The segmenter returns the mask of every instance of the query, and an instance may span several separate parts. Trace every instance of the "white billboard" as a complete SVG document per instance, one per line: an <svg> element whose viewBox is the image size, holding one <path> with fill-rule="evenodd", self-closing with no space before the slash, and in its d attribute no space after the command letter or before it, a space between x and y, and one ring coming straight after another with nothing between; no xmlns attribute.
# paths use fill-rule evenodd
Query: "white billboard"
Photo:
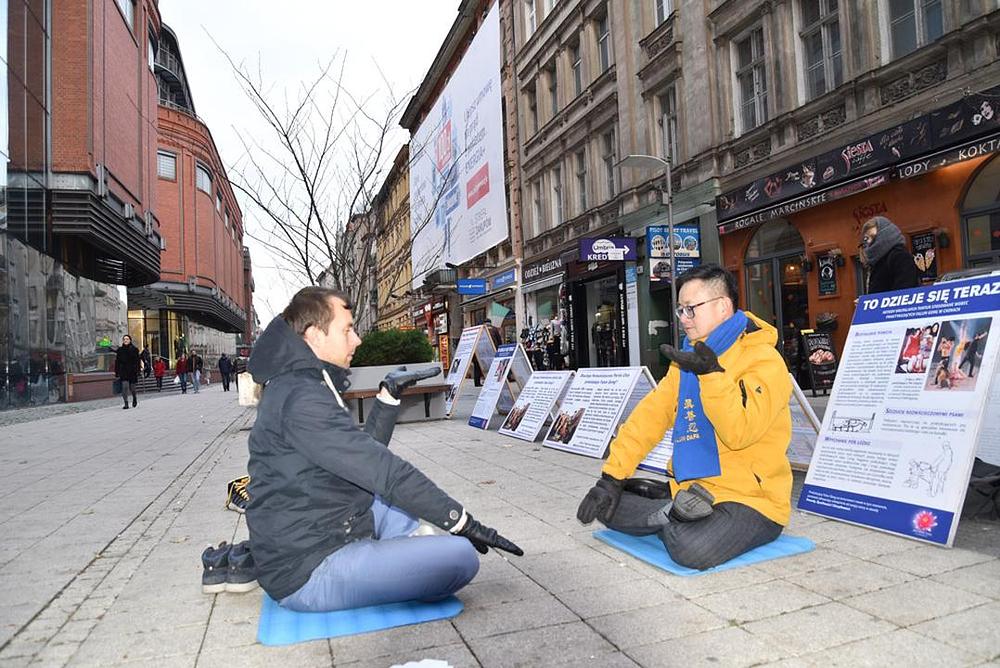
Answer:
<svg viewBox="0 0 1000 668"><path fill-rule="evenodd" d="M411 139L410 154L410 200L413 278L414 286L422 285L424 274L449 262L457 264L467 261L508 238L507 206L505 192L503 130L500 75L501 49L498 3L494 3L469 48L443 91Z"/></svg>

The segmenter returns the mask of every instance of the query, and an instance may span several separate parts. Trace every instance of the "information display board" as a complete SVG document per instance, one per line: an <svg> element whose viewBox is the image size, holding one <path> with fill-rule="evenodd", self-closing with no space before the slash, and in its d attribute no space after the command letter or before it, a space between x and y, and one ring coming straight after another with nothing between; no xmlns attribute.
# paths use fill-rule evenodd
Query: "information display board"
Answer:
<svg viewBox="0 0 1000 668"><path fill-rule="evenodd" d="M565 394L568 386L574 374L573 371L535 371L530 377L518 397L513 407L506 417L499 430L501 434L529 441L536 440L547 419L554 418L554 409Z"/></svg>
<svg viewBox="0 0 1000 668"><path fill-rule="evenodd" d="M469 425L481 429L488 429L491 420L497 410L498 402L502 400L508 412L515 400L509 382L513 368L518 370L512 375L523 383L531 376L531 367L524 350L519 344L506 344L500 346L495 355L488 371L478 398L468 422Z"/></svg>
<svg viewBox="0 0 1000 668"><path fill-rule="evenodd" d="M988 413L987 404L1000 350L1000 276L989 276L907 290L860 297L798 507L805 511L871 527L923 541L950 546L953 541L974 458Z"/></svg>
<svg viewBox="0 0 1000 668"><path fill-rule="evenodd" d="M576 373L543 444L548 447L559 449L596 458L602 458L613 434L623 416L628 414L626 406L634 406L651 388L648 372L642 367L583 368Z"/></svg>
<svg viewBox="0 0 1000 668"><path fill-rule="evenodd" d="M467 376L474 356L482 368L490 368L495 354L495 349L491 338L482 325L464 329L453 354L452 360L447 372L446 380L450 387L445 400L445 414L450 416L455 402Z"/></svg>

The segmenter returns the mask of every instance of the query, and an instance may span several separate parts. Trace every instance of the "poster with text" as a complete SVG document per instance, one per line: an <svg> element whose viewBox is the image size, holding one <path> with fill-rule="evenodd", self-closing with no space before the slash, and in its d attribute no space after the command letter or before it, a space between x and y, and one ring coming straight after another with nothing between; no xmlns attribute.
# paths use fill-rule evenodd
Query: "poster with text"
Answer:
<svg viewBox="0 0 1000 668"><path fill-rule="evenodd" d="M468 425L481 429L487 429L491 419L496 411L498 402L503 395L506 399L505 404L509 407L513 402L513 397L508 381L515 359L521 360L522 365L528 364L526 354L519 344L506 344L500 346L497 350L484 380L479 396L468 421Z"/></svg>
<svg viewBox="0 0 1000 668"><path fill-rule="evenodd" d="M643 395L635 391L637 382L644 377L642 367L581 368L576 374L543 443L545 446L601 459L613 434L628 405L635 394Z"/></svg>
<svg viewBox="0 0 1000 668"><path fill-rule="evenodd" d="M998 362L991 385L991 389L987 399L987 407L976 451L976 456L986 462L1000 467L1000 362Z"/></svg>
<svg viewBox="0 0 1000 668"><path fill-rule="evenodd" d="M648 281L655 282L670 279L672 274L670 265L669 226L647 226L646 233L649 268ZM673 226L673 236L674 258L677 264L677 274L679 275L701 263L701 250L700 227L696 224L679 224Z"/></svg>
<svg viewBox="0 0 1000 668"><path fill-rule="evenodd" d="M513 407L501 425L498 433L529 441L535 441L546 422L552 415L554 408L566 392L569 383L573 376L573 371L535 371L530 377L519 395Z"/></svg>
<svg viewBox="0 0 1000 668"><path fill-rule="evenodd" d="M806 511L937 544L952 545L984 419L1000 347L1000 276L990 276L860 297L798 507Z"/></svg>
<svg viewBox="0 0 1000 668"><path fill-rule="evenodd" d="M504 122L501 105L501 51L499 4L494 2L467 50L425 118L411 137L409 171L413 280L414 289L422 286L426 273L450 263L460 264L508 239L507 204L504 183Z"/></svg>
<svg viewBox="0 0 1000 668"><path fill-rule="evenodd" d="M489 339L482 326L477 326L464 329L452 357L451 363L447 370L446 380L449 386L449 390L445 400L445 413L450 416L455 400L468 373L472 359L476 353L478 341L482 338Z"/></svg>

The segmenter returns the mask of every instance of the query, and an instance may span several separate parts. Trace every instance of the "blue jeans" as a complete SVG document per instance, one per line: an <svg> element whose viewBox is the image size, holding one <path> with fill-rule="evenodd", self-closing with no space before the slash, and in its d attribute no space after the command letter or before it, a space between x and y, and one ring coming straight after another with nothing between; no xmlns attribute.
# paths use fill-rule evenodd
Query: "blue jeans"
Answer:
<svg viewBox="0 0 1000 668"><path fill-rule="evenodd" d="M400 510L389 506L376 496L372 508L375 518L376 537L350 543L331 554L315 568L306 584L292 594L278 601L281 606L296 611L317 612L347 609L412 600L433 601L446 598L470 582L479 570L479 554L466 538L455 536L409 536L419 525L417 520Z"/></svg>
<svg viewBox="0 0 1000 668"><path fill-rule="evenodd" d="M200 371L195 371L192 375L193 384L194 392L199 394L200 388Z"/></svg>

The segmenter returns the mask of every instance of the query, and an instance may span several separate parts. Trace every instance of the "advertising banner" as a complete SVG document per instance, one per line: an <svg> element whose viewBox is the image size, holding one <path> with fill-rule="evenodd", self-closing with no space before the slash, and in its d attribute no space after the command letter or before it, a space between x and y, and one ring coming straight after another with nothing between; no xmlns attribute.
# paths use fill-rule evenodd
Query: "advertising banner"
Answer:
<svg viewBox="0 0 1000 668"><path fill-rule="evenodd" d="M520 393L516 402L499 429L499 433L532 442L536 439L549 418L554 418L553 411L558 402L562 399L573 376L573 371L534 371Z"/></svg>
<svg viewBox="0 0 1000 668"><path fill-rule="evenodd" d="M816 332L812 330L801 330L813 396L816 396L816 391L827 391L833 387L837 369L837 362L831 335L825 332Z"/></svg>
<svg viewBox="0 0 1000 668"><path fill-rule="evenodd" d="M640 361L639 320L637 272L635 264L631 264L625 268L625 286L626 316L627 329L629 362L630 366L638 366Z"/></svg>
<svg viewBox="0 0 1000 668"><path fill-rule="evenodd" d="M507 205L504 184L504 147L500 76L501 50L498 3L494 3L446 86L411 139L409 167L413 286L421 287L426 273L447 263L461 264L508 238Z"/></svg>
<svg viewBox="0 0 1000 668"><path fill-rule="evenodd" d="M667 281L671 280L670 251L667 241L669 236L668 226L647 226L646 231L647 255L649 266L649 282ZM700 264L700 229L698 225L683 224L674 226L674 234L673 238L674 252L678 275Z"/></svg>
<svg viewBox="0 0 1000 668"><path fill-rule="evenodd" d="M819 278L819 296L826 296L836 295L838 293L836 264L836 257L829 255L823 255L816 258Z"/></svg>
<svg viewBox="0 0 1000 668"><path fill-rule="evenodd" d="M914 260L919 272L921 283L932 282L938 278L936 252L936 234L932 231L911 235L911 247Z"/></svg>
<svg viewBox="0 0 1000 668"><path fill-rule="evenodd" d="M468 425L481 429L488 429L489 423L496 410L497 404L501 394L506 394L509 398L511 393L507 381L511 368L511 363L516 354L525 355L519 344L507 344L499 346L486 375L483 385L476 403L468 421Z"/></svg>
<svg viewBox="0 0 1000 668"><path fill-rule="evenodd" d="M650 384L636 388L640 378L646 379L648 373L641 367L581 368L576 374L560 406L559 411L543 443L545 446L596 458L603 458L612 435L623 415L627 415L626 405L633 405L649 392Z"/></svg>
<svg viewBox="0 0 1000 668"><path fill-rule="evenodd" d="M806 511L937 544L952 545L987 410L987 403L1000 349L1000 275L860 297L798 507Z"/></svg>
<svg viewBox="0 0 1000 668"><path fill-rule="evenodd" d="M605 261L633 261L637 258L636 241L633 237L607 237L603 238L580 238L580 262Z"/></svg>
<svg viewBox="0 0 1000 668"><path fill-rule="evenodd" d="M439 358L443 369L450 370L450 342L447 334L438 335L438 344Z"/></svg>
<svg viewBox="0 0 1000 668"><path fill-rule="evenodd" d="M483 278L467 278L465 279L457 279L457 292L461 295L482 295L487 293L487 281Z"/></svg>

